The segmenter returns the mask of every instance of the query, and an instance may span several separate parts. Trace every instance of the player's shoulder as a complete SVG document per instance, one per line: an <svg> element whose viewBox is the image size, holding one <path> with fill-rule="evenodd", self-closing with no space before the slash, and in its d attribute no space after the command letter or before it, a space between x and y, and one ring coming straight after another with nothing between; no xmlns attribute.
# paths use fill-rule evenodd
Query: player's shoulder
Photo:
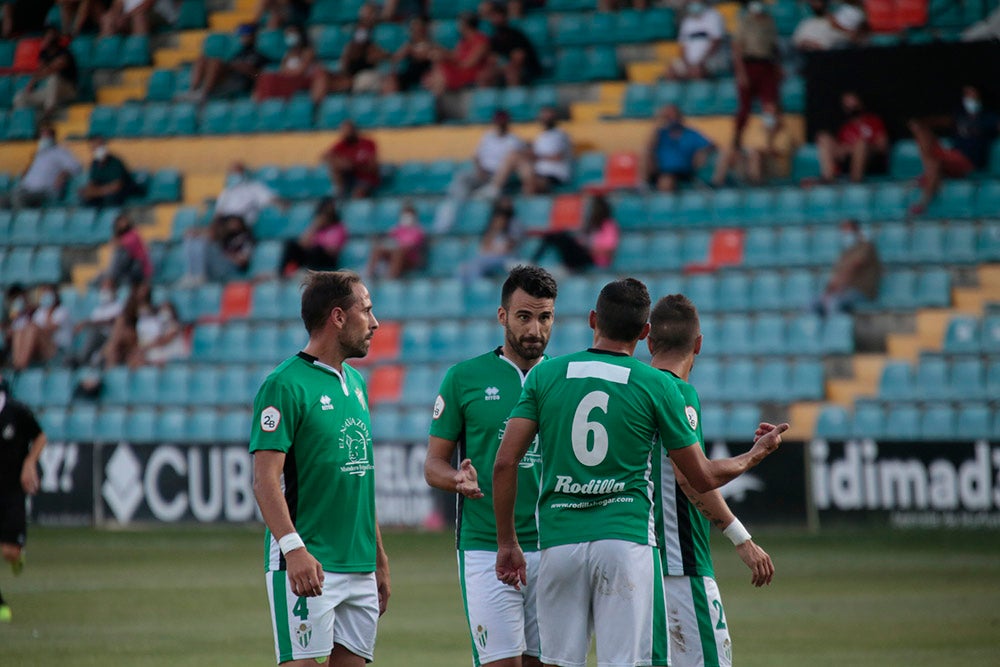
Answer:
<svg viewBox="0 0 1000 667"><path fill-rule="evenodd" d="M301 360L296 356L292 356L281 363L265 376L261 386L261 390L274 390L280 387L296 385L302 383L303 371Z"/></svg>
<svg viewBox="0 0 1000 667"><path fill-rule="evenodd" d="M34 416L34 413L30 407L25 403L19 400L13 398L8 395L6 402L6 406L11 412L26 415Z"/></svg>
<svg viewBox="0 0 1000 667"><path fill-rule="evenodd" d="M454 381L467 378L480 378L483 371L495 365L499 357L495 349L459 362L451 366L447 371L445 377Z"/></svg>

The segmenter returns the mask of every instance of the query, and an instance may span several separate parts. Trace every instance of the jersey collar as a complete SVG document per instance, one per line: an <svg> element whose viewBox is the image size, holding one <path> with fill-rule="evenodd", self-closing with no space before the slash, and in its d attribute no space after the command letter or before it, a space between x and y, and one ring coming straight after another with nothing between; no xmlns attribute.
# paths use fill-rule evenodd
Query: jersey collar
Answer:
<svg viewBox="0 0 1000 667"><path fill-rule="evenodd" d="M595 348L588 348L588 352L596 354L623 357L627 357L632 356L625 353L599 349Z"/></svg>
<svg viewBox="0 0 1000 667"><path fill-rule="evenodd" d="M500 360L508 364L518 373L522 386L523 386L527 374L512 361L502 354L503 346L499 346L493 350L493 354ZM542 361L547 360L549 356L543 355ZM537 364L527 371L529 373Z"/></svg>
<svg viewBox="0 0 1000 667"><path fill-rule="evenodd" d="M335 368L322 362L318 358L303 351L299 351L297 354L298 357L311 365L334 375L339 379L343 392L345 396L349 395L349 391L347 385L346 380L343 374Z"/></svg>

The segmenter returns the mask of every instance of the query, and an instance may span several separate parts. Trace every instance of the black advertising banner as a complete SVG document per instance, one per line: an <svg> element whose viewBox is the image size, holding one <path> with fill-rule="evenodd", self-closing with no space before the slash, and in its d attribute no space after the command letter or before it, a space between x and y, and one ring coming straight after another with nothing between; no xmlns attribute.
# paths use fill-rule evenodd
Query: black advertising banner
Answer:
<svg viewBox="0 0 1000 667"><path fill-rule="evenodd" d="M419 527L437 530L445 524L437 494L427 484L424 478L424 463L427 448L426 443L381 443L374 446L376 477L376 501L379 524L390 526Z"/></svg>
<svg viewBox="0 0 1000 667"><path fill-rule="evenodd" d="M1000 443L980 442L876 442L869 440L834 442L818 440L810 444L812 496L821 524L844 522L880 522L895 528L1000 528Z"/></svg>
<svg viewBox="0 0 1000 667"><path fill-rule="evenodd" d="M767 458L761 464L722 487L721 492L736 516L748 524L762 524L805 525L807 517L804 462L804 447L803 443L785 442L778 451ZM723 441L708 441L707 446L707 456L712 459L725 458L739 454L749 449L750 444L730 445Z"/></svg>
<svg viewBox="0 0 1000 667"><path fill-rule="evenodd" d="M40 492L30 499L30 517L33 522L46 525L88 525L94 522L94 445L69 442L48 442L39 459Z"/></svg>

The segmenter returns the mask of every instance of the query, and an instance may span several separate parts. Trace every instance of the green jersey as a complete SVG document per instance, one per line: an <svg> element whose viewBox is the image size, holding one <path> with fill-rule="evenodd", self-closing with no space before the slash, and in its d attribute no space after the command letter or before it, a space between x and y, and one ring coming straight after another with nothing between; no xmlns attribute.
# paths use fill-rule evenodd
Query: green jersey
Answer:
<svg viewBox="0 0 1000 667"><path fill-rule="evenodd" d="M279 365L265 380L255 398L250 451L274 450L286 453L283 478L284 494L292 521L310 553L320 562L324 571L342 573L374 571L376 558L375 489L372 443L366 386L359 372L344 363L341 373L303 351ZM285 562L271 533L266 531L265 566L267 571L285 570Z"/></svg>
<svg viewBox="0 0 1000 667"><path fill-rule="evenodd" d="M457 442L459 446L459 460L469 458L478 472L480 488L484 495L481 499L467 500L459 493L456 527L458 550L497 550L496 524L493 510L492 469L511 409L518 402L526 375L501 353L503 348L498 349L457 364L450 369L443 380L435 403L430 435ZM538 438L520 463L518 474L518 491L515 509L515 522L518 539L524 550L537 550L538 533L535 515L539 484Z"/></svg>
<svg viewBox="0 0 1000 667"><path fill-rule="evenodd" d="M676 388L661 373L627 355L597 350L589 350L548 360L528 376L520 400L510 416L532 420L538 424L542 471L538 507L540 548L615 538L641 544L656 545L656 534L653 501L654 480L652 474L657 435L661 434L663 446L672 449L693 445L698 441L684 419L683 401Z"/></svg>
<svg viewBox="0 0 1000 667"><path fill-rule="evenodd" d="M677 482L673 466L665 450L660 455L656 506L658 537L665 574L677 576L701 576L714 577L709 538L710 528L709 522L687 497ZM704 449L701 425L700 401L695 387L666 370L663 375L674 384L683 398L688 430L694 435Z"/></svg>

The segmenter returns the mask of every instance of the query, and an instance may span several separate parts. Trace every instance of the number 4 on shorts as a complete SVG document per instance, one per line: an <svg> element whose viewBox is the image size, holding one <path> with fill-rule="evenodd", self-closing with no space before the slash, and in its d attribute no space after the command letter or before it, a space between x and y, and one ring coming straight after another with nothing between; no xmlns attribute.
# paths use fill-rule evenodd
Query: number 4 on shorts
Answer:
<svg viewBox="0 0 1000 667"><path fill-rule="evenodd" d="M308 619L309 612L307 602L307 598L303 597L299 597L293 608L293 614L303 621Z"/></svg>

